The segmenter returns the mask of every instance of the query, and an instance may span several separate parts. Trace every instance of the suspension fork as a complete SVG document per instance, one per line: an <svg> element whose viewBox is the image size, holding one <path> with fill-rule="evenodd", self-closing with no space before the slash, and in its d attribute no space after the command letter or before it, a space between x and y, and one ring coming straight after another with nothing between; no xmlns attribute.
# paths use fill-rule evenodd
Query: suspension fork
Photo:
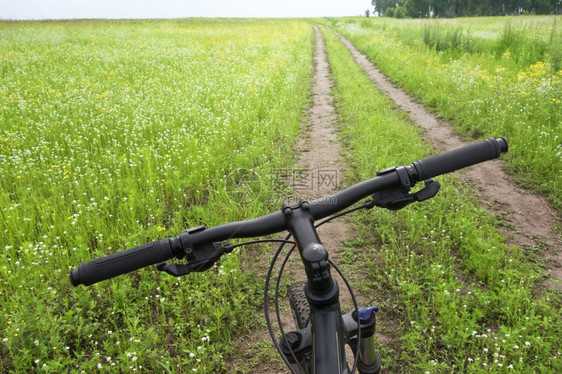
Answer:
<svg viewBox="0 0 562 374"><path fill-rule="evenodd" d="M337 282L331 275L327 251L321 243L314 226L314 221L306 200L302 199L297 205L291 206L284 204L283 211L289 230L293 235L307 275L307 283L305 287L305 292L310 308L311 327L300 331L286 334L282 339L286 357L291 358L291 350L298 353L299 362L312 347L313 373L348 373L347 362L345 358L345 344L348 337L353 337L348 341L354 353L359 355L359 369L361 373L378 373L381 365L379 357L374 348L375 314L376 308L362 308L358 312L351 312L342 317L339 299L339 288ZM357 340L358 328L358 318L361 331L361 341Z"/></svg>
<svg viewBox="0 0 562 374"><path fill-rule="evenodd" d="M355 355L359 355L358 365L358 369L361 374L379 374L381 367L381 361L378 353L376 352L374 335L376 326L376 317L375 313L379 309L375 306L365 308L364 307L349 313L344 316L344 321L346 329L346 336L350 336L349 344ZM361 332L361 338L357 339L358 333L358 321Z"/></svg>

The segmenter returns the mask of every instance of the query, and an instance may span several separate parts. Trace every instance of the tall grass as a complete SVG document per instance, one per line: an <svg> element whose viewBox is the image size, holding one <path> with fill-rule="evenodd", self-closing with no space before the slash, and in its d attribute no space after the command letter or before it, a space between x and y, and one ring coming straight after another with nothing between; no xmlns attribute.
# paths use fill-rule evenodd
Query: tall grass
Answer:
<svg viewBox="0 0 562 374"><path fill-rule="evenodd" d="M350 21L349 25L354 24L366 29L379 29L385 31L390 35L396 36L401 42L411 46L417 45L421 40L429 48L442 53L447 57L458 58L466 54L489 54L501 59L502 55L509 51L513 60L518 63L519 67L523 68L540 61L548 61L552 66L551 72L555 73L559 70L562 57L559 51L562 38L558 17L545 16L541 17L488 18L429 20L409 20L375 19Z"/></svg>
<svg viewBox="0 0 562 374"><path fill-rule="evenodd" d="M427 24L424 27L423 41L426 45L438 51L445 51L449 50L462 52L463 51L471 51L470 40L470 36L462 27L448 28L444 31L437 25Z"/></svg>
<svg viewBox="0 0 562 374"><path fill-rule="evenodd" d="M235 180L229 177L239 168L251 170L262 179L271 178L271 170L286 165L308 95L308 80L311 70L311 29L302 22L189 20L181 21L0 22L0 268L2 287L0 293L0 372L151 372L193 370L216 372L223 370L233 334L245 329L254 316L262 286L253 273L240 273L239 257L235 254L208 273L178 279L147 269L87 288L70 288L67 273L81 262L162 237L176 235L190 226L213 225L266 213L271 208L257 200L241 209L227 192ZM274 192L274 183L266 183L261 192L267 196Z"/></svg>

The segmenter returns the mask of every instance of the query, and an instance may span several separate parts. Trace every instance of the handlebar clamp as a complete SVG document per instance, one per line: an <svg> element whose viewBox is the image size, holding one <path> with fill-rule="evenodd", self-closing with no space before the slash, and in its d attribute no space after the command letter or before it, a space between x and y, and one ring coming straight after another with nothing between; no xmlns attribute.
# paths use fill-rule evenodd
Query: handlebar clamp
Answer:
<svg viewBox="0 0 562 374"><path fill-rule="evenodd" d="M400 179L400 186L405 192L409 192L410 188L414 186L416 182L412 183L411 182L410 174L404 166L392 166L394 167L387 168L379 171L376 175L381 176L392 172L396 172Z"/></svg>

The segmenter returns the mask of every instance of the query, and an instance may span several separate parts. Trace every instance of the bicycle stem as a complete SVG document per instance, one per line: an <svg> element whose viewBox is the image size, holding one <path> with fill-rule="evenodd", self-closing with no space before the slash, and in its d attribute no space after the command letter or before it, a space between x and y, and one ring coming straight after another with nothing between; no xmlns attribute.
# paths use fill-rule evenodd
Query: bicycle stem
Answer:
<svg viewBox="0 0 562 374"><path fill-rule="evenodd" d="M310 305L313 363L313 373L344 373L347 369L347 363L345 359L345 346L344 342L345 328L339 301L339 290L337 282L331 275L328 260L328 253L322 244L314 227L314 219L308 203L304 198L299 203L293 206L284 203L282 210L289 230L293 235L307 274L307 283L305 287L305 294Z"/></svg>
<svg viewBox="0 0 562 374"><path fill-rule="evenodd" d="M325 294L330 293L332 286L330 268L328 261L328 254L324 246L321 244L320 239L314 227L314 218L310 212L310 207L308 203L305 199L301 199L299 203L293 206L286 204L283 205L282 211L285 217L289 231L293 234L300 256L304 264L308 282L308 286L313 293L320 294Z"/></svg>

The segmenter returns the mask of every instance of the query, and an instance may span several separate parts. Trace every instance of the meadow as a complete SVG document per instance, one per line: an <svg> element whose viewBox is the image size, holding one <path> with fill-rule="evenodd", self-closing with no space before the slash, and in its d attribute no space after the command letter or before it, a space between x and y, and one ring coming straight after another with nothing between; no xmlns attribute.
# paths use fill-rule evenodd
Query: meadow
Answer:
<svg viewBox="0 0 562 374"><path fill-rule="evenodd" d="M182 231L201 224L211 225L267 213L274 207L255 202L240 209L228 193L236 169L251 170L266 181L274 167L284 167L308 100L308 80L311 70L310 26L299 22L195 21L159 21L7 22L0 24L0 271L2 275L0 324L1 330L0 372L128 372L132 370L155 372L183 366L215 372L223 369L231 334L244 327L261 299L250 296L260 292L255 275L241 272L236 254L210 274L192 277L187 284L157 272L155 268L86 288L71 289L67 272L81 262ZM266 182L259 193L272 194L275 184Z"/></svg>
<svg viewBox="0 0 562 374"><path fill-rule="evenodd" d="M202 224L209 226L264 214L279 208L278 202L265 197L280 193L275 170L294 166L292 145L306 120L312 69L312 29L306 20L180 20L170 21L0 22L0 282L0 372L81 373L102 372L228 372L228 363L240 354L234 351L232 341L242 339L259 320L264 276L254 266L271 248L253 248L230 254L210 271L178 279L149 268L91 286L71 288L67 272L82 261L168 236ZM376 210L355 215L358 237L346 240L342 259L355 287L381 308L378 330L394 339L388 344L379 344L382 360L390 372L560 372L560 293L537 285L545 275L538 247L530 251L507 244L501 233L501 223L478 205L477 192L451 176L440 178L444 188L435 199L397 212ZM397 21L355 19L317 21L335 26L379 64L380 53L389 56L379 67L407 88L436 108L447 106L438 100L448 92L451 106L465 101L467 95L501 88L506 96L520 73L523 88L543 106L533 107L535 115L521 114L506 128L476 121L454 106L449 114L467 136L506 136L511 144L510 169L522 182L532 170L542 190L555 204L560 194L560 153L553 159L559 128L559 81L546 52L536 61L521 62L501 53L444 51L423 42L424 30L433 28L409 19L415 32L409 42L397 38L408 26ZM334 81L334 95L351 183L371 177L381 168L410 162L434 153L421 134L366 77L345 48L329 30L323 29ZM467 74L468 59L486 59L489 79ZM433 101L423 98L423 88L435 85L447 76L458 80L441 89ZM408 69L390 69L402 56L412 62L425 61L423 74L408 64ZM536 144L537 129L523 130L540 114L546 141ZM232 197L233 188L264 198L248 200L242 205ZM488 112L500 116L505 105L486 95ZM497 79L496 64L510 58L505 80ZM241 171L250 171L262 184L244 185ZM534 73L541 62L545 84L537 90ZM480 26L479 33L501 34L504 26ZM250 359L240 372L253 372L260 363ZM479 84L469 89L455 86L473 80ZM418 80L408 84L407 71ZM529 151L520 147L532 141ZM455 68L458 74L443 74Z"/></svg>
<svg viewBox="0 0 562 374"><path fill-rule="evenodd" d="M469 18L430 20L399 20L384 18L334 20L332 24L379 67L383 73L443 117L452 120L458 131L470 139L483 138L491 134L501 134L509 139L512 147L508 157L508 169L521 184L545 195L559 213L562 208L562 73L562 26L559 16L508 18Z"/></svg>

